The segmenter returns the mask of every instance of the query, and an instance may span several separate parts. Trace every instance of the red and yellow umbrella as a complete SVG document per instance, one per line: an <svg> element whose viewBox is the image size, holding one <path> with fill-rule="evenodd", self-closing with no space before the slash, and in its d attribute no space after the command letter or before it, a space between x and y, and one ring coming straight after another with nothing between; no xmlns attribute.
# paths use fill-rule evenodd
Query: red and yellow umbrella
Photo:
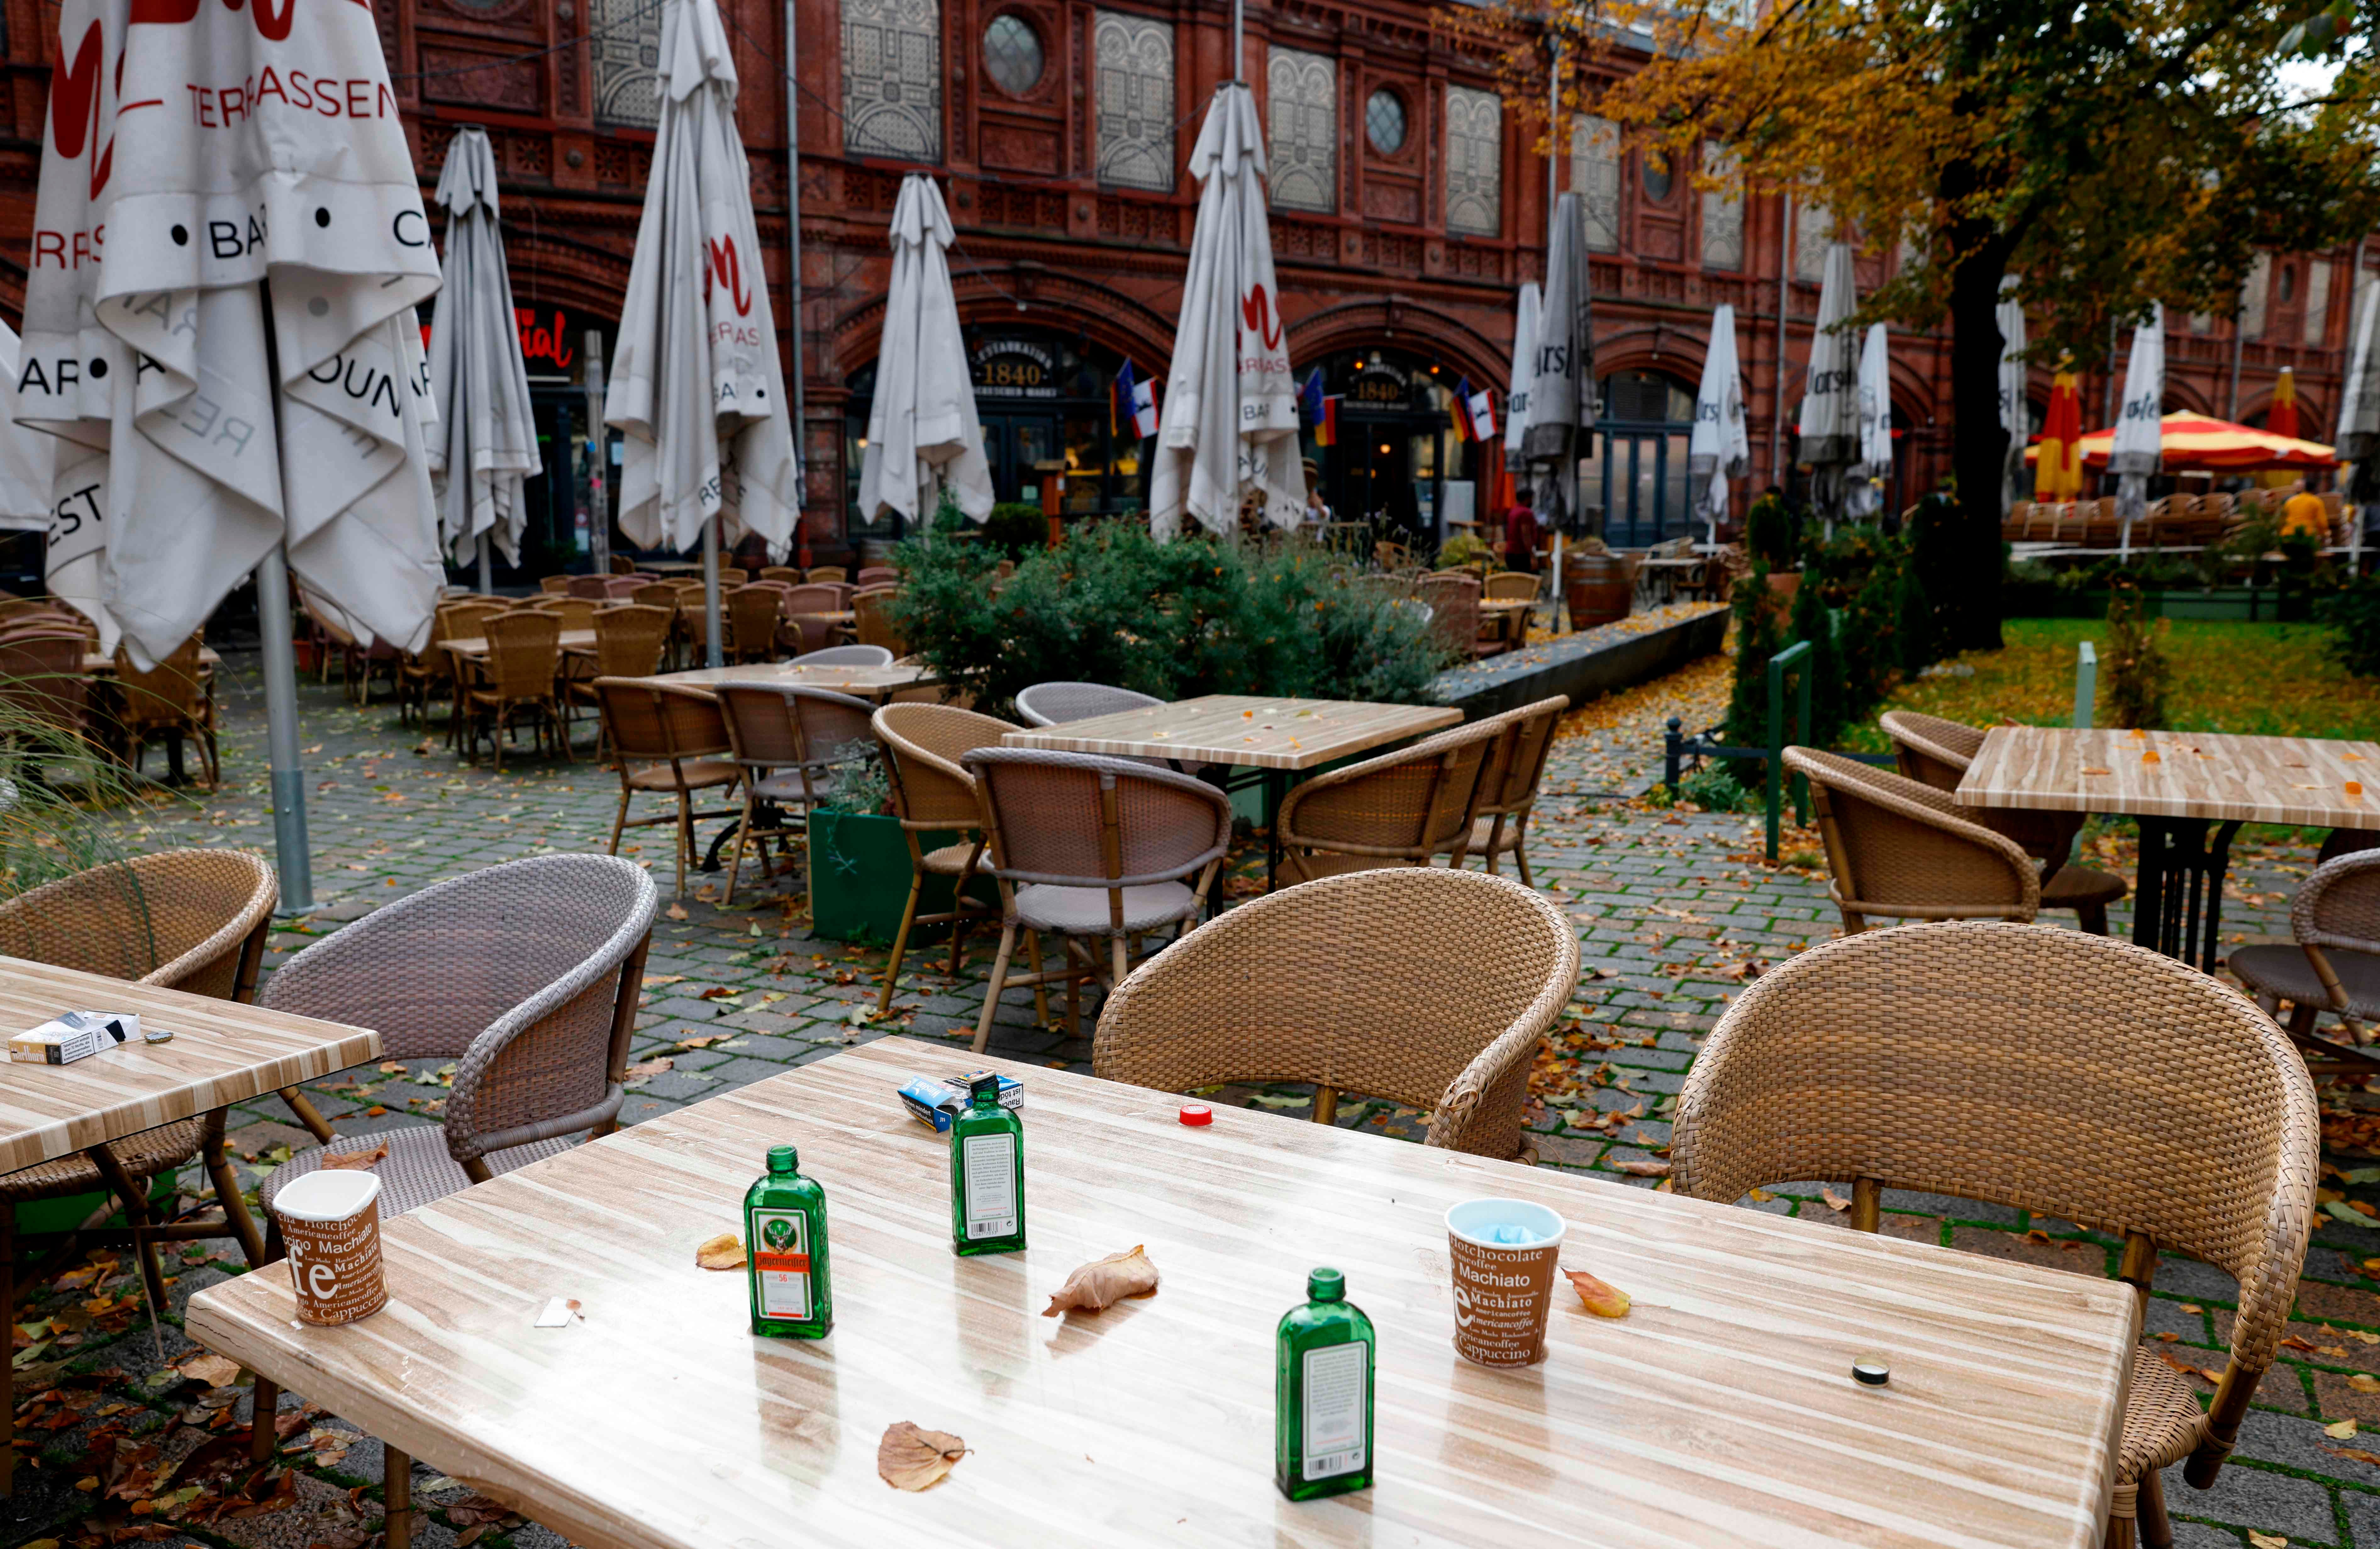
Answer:
<svg viewBox="0 0 2380 1549"><path fill-rule="evenodd" d="M2163 472L2189 470L2243 472L2267 469L2306 470L2334 469L2338 463L2332 447L2199 414L2180 411L2164 414L2161 422L2161 451ZM2082 469L2104 472L2114 439L2113 429L2102 429L2079 438ZM2051 445L2051 430L2047 424L2037 444L2026 451L2028 460L2038 460ZM2038 500L2072 498L2046 494L2046 473L2036 480ZM2056 397L2053 391L2051 425L2055 423Z"/></svg>
<svg viewBox="0 0 2380 1549"><path fill-rule="evenodd" d="M2026 456L2036 462L2035 500L2045 503L2065 502L2079 498L2082 487L2081 438L2081 407L2078 378L2073 372L2061 370L2055 374L2042 433ZM2104 465L2106 451L2103 446L2100 457Z"/></svg>

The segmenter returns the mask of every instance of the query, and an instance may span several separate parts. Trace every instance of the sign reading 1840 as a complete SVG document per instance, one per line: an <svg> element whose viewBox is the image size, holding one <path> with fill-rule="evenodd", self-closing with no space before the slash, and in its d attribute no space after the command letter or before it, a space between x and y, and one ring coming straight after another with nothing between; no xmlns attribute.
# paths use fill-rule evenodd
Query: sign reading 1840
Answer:
<svg viewBox="0 0 2380 1549"><path fill-rule="evenodd" d="M1029 339L994 338L978 345L971 355L971 375L978 397L1053 398L1059 396L1056 353L1044 344Z"/></svg>

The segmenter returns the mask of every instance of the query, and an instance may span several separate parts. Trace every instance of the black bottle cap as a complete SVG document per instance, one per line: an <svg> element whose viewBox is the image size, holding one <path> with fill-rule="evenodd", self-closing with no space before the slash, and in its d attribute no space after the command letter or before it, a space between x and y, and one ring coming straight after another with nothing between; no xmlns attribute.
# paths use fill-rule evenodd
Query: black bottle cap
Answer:
<svg viewBox="0 0 2380 1549"><path fill-rule="evenodd" d="M975 1078L970 1088L971 1098L980 1100L988 1096L996 1100L999 1092L999 1081L996 1074L985 1073Z"/></svg>

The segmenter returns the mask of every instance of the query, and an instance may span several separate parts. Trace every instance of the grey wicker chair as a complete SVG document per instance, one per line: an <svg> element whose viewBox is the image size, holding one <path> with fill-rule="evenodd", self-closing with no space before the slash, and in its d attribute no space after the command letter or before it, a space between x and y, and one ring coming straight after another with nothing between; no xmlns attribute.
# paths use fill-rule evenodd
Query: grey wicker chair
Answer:
<svg viewBox="0 0 2380 1549"><path fill-rule="evenodd" d="M2040 909L2076 910L2082 928L2095 934L2107 934L2107 909L2125 896L2129 888L2123 879L2109 872L2070 863L2073 842L2088 814L2077 811L1968 807L1957 809L1969 821L2010 837L2042 865ZM1901 774L1945 792L1954 792L1983 745L1984 732L1961 723L1912 712L1894 711L1882 714L1879 723L1892 741Z"/></svg>
<svg viewBox="0 0 2380 1549"><path fill-rule="evenodd" d="M880 1016L889 1010L912 933L919 925L949 924L952 928L951 975L959 973L967 927L989 918L986 907L966 893L984 855L980 811L973 776L959 762L968 750L997 744L1015 725L951 705L916 701L890 703L878 709L870 720L880 744L896 817L901 823L912 862L911 887L889 958L878 1005ZM918 913L929 877L949 877L953 890L951 910ZM1041 959L1038 937L1027 936L1028 958L1038 966ZM927 848L924 840L954 833L956 839ZM1045 994L1038 1011L1046 1019Z"/></svg>
<svg viewBox="0 0 2380 1549"><path fill-rule="evenodd" d="M1165 703L1160 698L1116 687L1082 681L1052 681L1034 685L1017 693L1015 703L1018 715L1030 726L1045 726L1135 709L1155 707Z"/></svg>
<svg viewBox="0 0 2380 1549"><path fill-rule="evenodd" d="M2317 866L2292 900L2291 926L2296 944L2244 946L2230 953L2226 964L2266 1012L2277 1017L2282 1002L2291 1006L2287 1030L2314 1072L2371 1074L2380 1071L2380 1060L2360 1051L2370 1025L2380 1020L2380 848L2345 852ZM2323 1010L2338 1017L2351 1043L2344 1046L2314 1036L2315 1022Z"/></svg>
<svg viewBox="0 0 2380 1549"><path fill-rule="evenodd" d="M1097 979L1111 989L1127 976L1130 940L1172 926L1177 936L1203 913L1208 890L1229 846L1232 812L1225 793L1188 776L1120 759L1044 750L984 747L965 753L962 762L976 784L991 873L1002 896L1002 935L978 1021L973 1050L983 1053L1001 996L1008 987L1065 982L1068 1035L1077 1032L1079 987L1086 979ZM1064 967L1012 977L1007 969L1020 931L1059 937ZM1106 961L1082 945L1087 939L1106 943Z"/></svg>
<svg viewBox="0 0 2380 1549"><path fill-rule="evenodd" d="M1807 777L1830 872L1830 893L1848 933L1866 930L1870 918L1937 921L1990 918L2030 922L2040 909L2038 874L2033 861L2012 839L1973 823L1949 797L1929 786L1836 754L1790 746L1783 752L1787 771Z"/></svg>
<svg viewBox="0 0 2380 1549"><path fill-rule="evenodd" d="M895 660L893 653L883 646L869 644L847 644L828 647L794 657L789 665L800 666L891 666Z"/></svg>
<svg viewBox="0 0 2380 1549"><path fill-rule="evenodd" d="M2287 1327L2311 1227L2321 1138L2315 1092L2301 1062L2276 1026L2235 990L2180 962L2123 942L2048 927L1977 921L1915 925L1835 939L1773 969L1742 993L1712 1033L1680 1092L1670 1152L1677 1191L1703 1200L1736 1201L1755 1187L1804 1178L1852 1182L1851 1226L1876 1230L1882 1189L1903 1188L2028 1210L2122 1237L2119 1275L2145 1299L2160 1249L2184 1250L2228 1274L2239 1285L2228 1363L2208 1409L2174 1369L2142 1348L2133 1362L2107 1544L2171 1544L2158 1470L2187 1458L2186 1480L2202 1490L2213 1483Z"/></svg>
<svg viewBox="0 0 2380 1549"><path fill-rule="evenodd" d="M302 1151L276 1168L259 1191L265 1206L294 1179L319 1169L328 1150L352 1154L385 1143L389 1153L370 1169L382 1178L381 1214L394 1216L564 1149L578 1132L609 1133L624 1098L624 1072L658 892L645 870L617 858L577 854L532 857L471 872L385 906L296 955L274 974L259 1003L275 1009L352 1022L379 1030L389 1059L452 1058L459 1064L442 1125L386 1128Z"/></svg>
<svg viewBox="0 0 2380 1549"><path fill-rule="evenodd" d="M1579 942L1570 924L1542 896L1508 879L1471 872L1401 867L1326 878L1239 904L1144 963L1109 998L1097 1027L1093 1070L1102 1078L1175 1092L1228 1081L1297 1081L1316 1084L1315 1120L1334 1123L1341 1091L1358 1092L1430 1111L1427 1144L1507 1159L1522 1154L1528 1073L1544 1034L1567 1003L1579 975Z"/></svg>
<svg viewBox="0 0 2380 1549"><path fill-rule="evenodd" d="M743 774L743 803L722 902L731 904L747 844L756 842L765 878L770 872L766 841L806 831L808 813L833 791L839 772L877 753L877 745L870 720L874 707L864 701L832 691L771 683L721 683L713 689L722 708L734 758ZM786 813L772 828L759 826L765 808Z"/></svg>

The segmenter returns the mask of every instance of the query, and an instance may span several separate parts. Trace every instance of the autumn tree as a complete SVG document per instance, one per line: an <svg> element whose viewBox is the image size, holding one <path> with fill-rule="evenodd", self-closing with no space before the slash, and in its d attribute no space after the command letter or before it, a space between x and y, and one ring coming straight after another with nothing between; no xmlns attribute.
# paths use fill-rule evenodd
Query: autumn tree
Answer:
<svg viewBox="0 0 2380 1549"><path fill-rule="evenodd" d="M2017 275L2034 359L2103 357L2112 323L2139 321L2158 299L2174 311L2231 314L2257 249L2316 250L2362 235L2380 213L2373 43L2380 8L2344 0L2325 10L2246 0L1556 0L1439 13L1450 30L1501 39L1511 98L1523 107L1545 103L1548 32L1562 45L1564 109L1618 120L1684 168L1702 168L1704 142L1726 147L1750 186L1779 189L1831 212L1838 232L1871 250L1910 253L1892 281L1864 299L1858 323L1888 318L1916 327L1949 324L1959 543L1971 586L1943 603L1955 648L1996 647L1999 640L1998 486L2007 441L1998 413L1996 306L2004 274ZM1650 56L1604 87L1585 62L1616 50Z"/></svg>

